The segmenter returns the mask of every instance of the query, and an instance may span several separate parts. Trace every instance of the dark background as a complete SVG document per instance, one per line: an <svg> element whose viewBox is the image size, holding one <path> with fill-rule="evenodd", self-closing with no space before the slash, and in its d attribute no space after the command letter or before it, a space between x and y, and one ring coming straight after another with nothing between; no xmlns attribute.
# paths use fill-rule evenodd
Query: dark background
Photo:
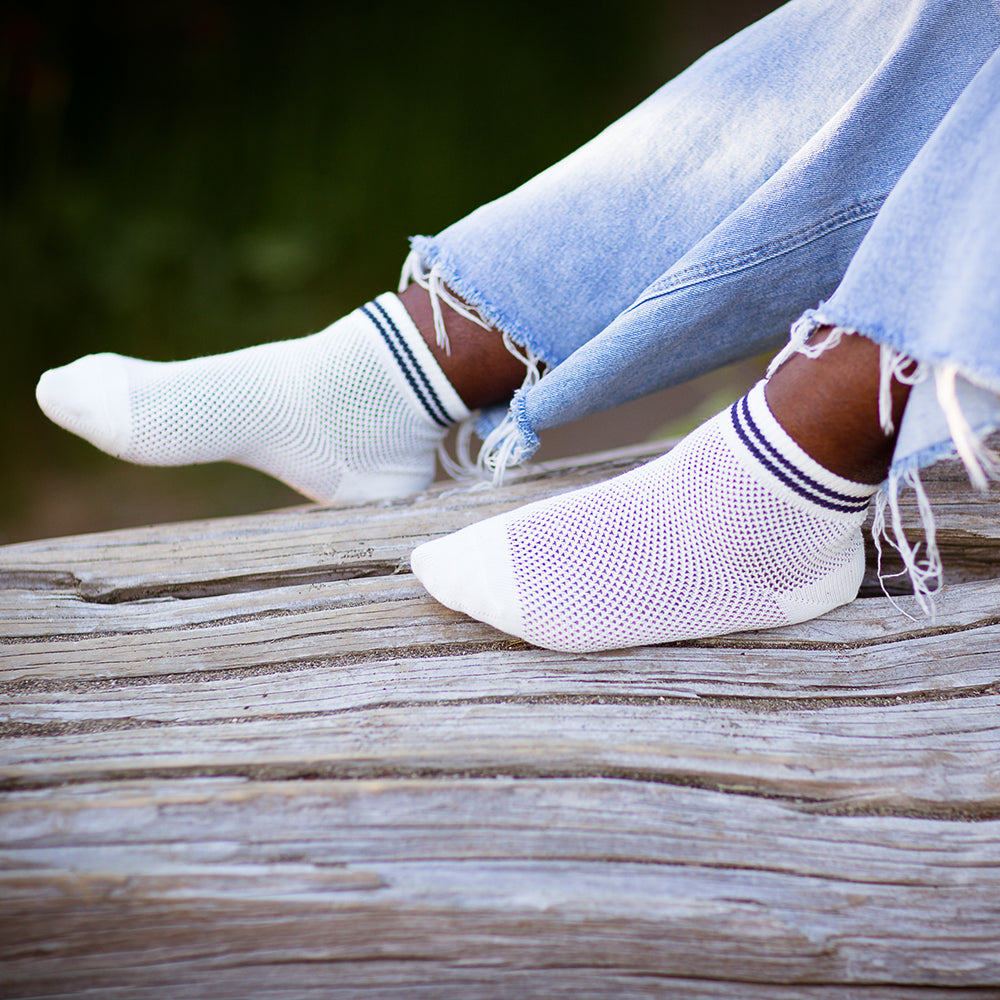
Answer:
<svg viewBox="0 0 1000 1000"><path fill-rule="evenodd" d="M396 282L409 234L434 232L574 149L714 44L778 5L767 0L629 1L605 5L517 0L483 4L350 3L120 0L115 2L0 3L0 317L5 363L0 366L0 542L161 521L239 513L303 501L263 475L228 465L153 470L119 463L47 422L34 405L33 387L41 370L102 349L165 361L310 333ZM553 434L542 457L640 439L728 383L750 377L745 369L601 419L602 437L589 430Z"/></svg>

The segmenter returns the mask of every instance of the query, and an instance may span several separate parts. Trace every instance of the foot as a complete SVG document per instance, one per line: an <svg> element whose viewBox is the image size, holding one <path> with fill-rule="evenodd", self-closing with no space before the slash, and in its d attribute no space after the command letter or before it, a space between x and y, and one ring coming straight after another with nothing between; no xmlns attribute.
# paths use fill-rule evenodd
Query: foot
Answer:
<svg viewBox="0 0 1000 1000"><path fill-rule="evenodd" d="M802 450L771 414L761 382L741 401L703 425L663 457L608 482L506 513L418 547L412 555L413 571L431 594L444 604L537 645L563 651L590 651L650 644L784 625L806 620L855 599L865 566L861 527L874 486L849 480L828 471Z"/></svg>
<svg viewBox="0 0 1000 1000"><path fill-rule="evenodd" d="M434 476L436 448L449 426L470 412L440 368L399 297L387 293L316 335L183 362L157 363L110 354L90 355L42 375L36 392L40 407L53 421L114 456L144 465L176 465L226 460L250 466L278 478L316 502L343 503L407 495L425 488Z"/></svg>

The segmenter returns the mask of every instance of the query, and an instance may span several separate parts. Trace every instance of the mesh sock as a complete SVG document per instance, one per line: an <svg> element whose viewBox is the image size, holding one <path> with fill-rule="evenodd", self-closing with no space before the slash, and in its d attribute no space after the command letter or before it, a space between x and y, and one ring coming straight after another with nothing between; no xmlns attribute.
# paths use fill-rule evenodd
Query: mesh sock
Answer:
<svg viewBox="0 0 1000 1000"><path fill-rule="evenodd" d="M39 404L50 419L116 457L147 465L177 465L225 460L251 466L275 477L319 502L354 502L405 495L425 488L433 477L436 447L451 424L468 416L468 411L444 375L398 297L388 292L314 335L181 362L159 363L106 354L90 355L41 376L36 393Z"/></svg>
<svg viewBox="0 0 1000 1000"><path fill-rule="evenodd" d="M635 646L783 625L806 620L855 599L865 566L861 527L874 486L854 483L831 473L808 456L781 427L768 409L762 381L746 397L702 425L664 456L610 481L511 511L417 547L411 560L414 573L439 602L537 645L562 651L588 651Z"/></svg>

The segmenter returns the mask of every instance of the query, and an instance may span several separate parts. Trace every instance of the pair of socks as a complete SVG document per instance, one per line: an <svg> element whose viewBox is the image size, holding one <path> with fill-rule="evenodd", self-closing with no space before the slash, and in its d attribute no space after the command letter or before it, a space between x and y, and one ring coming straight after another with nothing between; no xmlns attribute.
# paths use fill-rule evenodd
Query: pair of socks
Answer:
<svg viewBox="0 0 1000 1000"><path fill-rule="evenodd" d="M854 483L828 472L801 449L770 413L761 382L748 395L698 428L664 456L610 481L509 512L420 546L412 553L412 571L441 603L535 644L560 651L595 651L702 637L803 621L855 599L865 565L861 528L874 486ZM312 336L189 361L158 364L109 354L91 355L42 376L36 397L49 418L111 454L141 464L168 465L227 460L259 468L321 503L346 503L404 496L427 487L434 473L435 452L448 426L469 414L397 297L387 293Z"/></svg>

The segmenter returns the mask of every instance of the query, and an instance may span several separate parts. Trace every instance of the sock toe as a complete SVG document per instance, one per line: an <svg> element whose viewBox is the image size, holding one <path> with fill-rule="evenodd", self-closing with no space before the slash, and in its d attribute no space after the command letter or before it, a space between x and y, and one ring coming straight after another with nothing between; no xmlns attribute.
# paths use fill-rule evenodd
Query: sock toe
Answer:
<svg viewBox="0 0 1000 1000"><path fill-rule="evenodd" d="M411 568L416 577L434 598L451 609L468 615L511 635L531 639L525 635L513 566L509 553L506 528L508 517L501 515L418 546L411 555Z"/></svg>
<svg viewBox="0 0 1000 1000"><path fill-rule="evenodd" d="M47 371L40 377L36 390L36 399L44 414L55 423L111 454L120 457L127 446L131 431L127 379L117 356L112 354L87 355L65 366Z"/></svg>

